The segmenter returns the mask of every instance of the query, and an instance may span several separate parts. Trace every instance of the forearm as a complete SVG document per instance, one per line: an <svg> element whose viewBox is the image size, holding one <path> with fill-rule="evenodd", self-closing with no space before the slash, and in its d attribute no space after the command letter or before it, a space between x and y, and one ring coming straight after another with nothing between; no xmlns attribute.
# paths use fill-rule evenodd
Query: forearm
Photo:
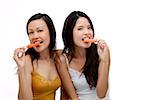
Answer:
<svg viewBox="0 0 150 100"><path fill-rule="evenodd" d="M67 62L67 57L65 58L66 57L62 54L60 54L58 59L55 61L57 61L56 65L57 63L57 69L59 74L61 78L63 90L65 90L66 95L67 93L67 99L69 96L69 99L74 100L74 99L79 100L77 98L79 97L77 95L74 87L70 76L68 70L67 65L68 67ZM60 96L63 97L63 94Z"/></svg>
<svg viewBox="0 0 150 100"><path fill-rule="evenodd" d="M64 88L63 87L62 85L61 88L61 93L60 100L68 100L69 98L69 97Z"/></svg>
<svg viewBox="0 0 150 100"><path fill-rule="evenodd" d="M97 92L98 97L102 98L105 97L108 87L108 69L106 67L105 63L102 61L101 60L100 67L98 77L97 88L96 86Z"/></svg>
<svg viewBox="0 0 150 100"><path fill-rule="evenodd" d="M22 100L21 91L20 92L20 88L19 86L18 96L18 100Z"/></svg>
<svg viewBox="0 0 150 100"><path fill-rule="evenodd" d="M110 62L110 57L108 52L108 55L105 56L105 59L101 59L99 66L98 78L97 87L97 95L101 98L105 97L106 94L108 89L108 78L109 74Z"/></svg>
<svg viewBox="0 0 150 100"><path fill-rule="evenodd" d="M64 72L60 75L62 80L62 84L64 88L71 100L75 100L76 99L77 100L78 97L77 96L73 85L69 74L67 71L62 71Z"/></svg>
<svg viewBox="0 0 150 100"><path fill-rule="evenodd" d="M21 94L20 93L19 98L23 99L24 100L33 100L32 92L31 85L29 77L31 76L27 75L27 73L25 73L23 69L19 69L18 71L19 85L19 91Z"/></svg>

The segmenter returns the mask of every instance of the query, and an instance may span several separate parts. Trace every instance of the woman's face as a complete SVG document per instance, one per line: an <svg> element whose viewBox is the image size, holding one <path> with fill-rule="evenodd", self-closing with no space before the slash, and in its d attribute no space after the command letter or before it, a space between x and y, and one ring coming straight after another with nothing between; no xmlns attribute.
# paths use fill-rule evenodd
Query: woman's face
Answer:
<svg viewBox="0 0 150 100"><path fill-rule="evenodd" d="M92 31L91 26L88 20L84 17L79 17L76 23L74 28L73 29L73 38L75 46L85 48L89 48L91 45L91 43L87 43L83 42L82 38L83 39L88 38L93 38L93 29Z"/></svg>
<svg viewBox="0 0 150 100"><path fill-rule="evenodd" d="M34 20L29 23L28 27L28 31L30 42L33 44L41 44L37 47L34 47L34 49L38 52L40 52L44 50L48 49L48 47L50 43L50 37L49 30L47 26L47 25L43 19L36 19L38 20Z"/></svg>

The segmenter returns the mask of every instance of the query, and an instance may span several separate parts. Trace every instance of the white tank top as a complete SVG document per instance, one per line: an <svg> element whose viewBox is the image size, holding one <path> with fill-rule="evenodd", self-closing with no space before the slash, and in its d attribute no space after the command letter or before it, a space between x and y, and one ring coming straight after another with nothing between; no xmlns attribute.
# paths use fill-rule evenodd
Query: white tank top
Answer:
<svg viewBox="0 0 150 100"><path fill-rule="evenodd" d="M72 80L74 86L76 90L76 92L79 98L79 100L110 100L109 95L109 88L107 91L105 98L101 99L99 99L96 92L96 88L95 87L91 88L89 86L89 84L88 84L84 74L70 67L69 64L68 60L66 56L67 55L63 55L65 56L68 67L68 70Z"/></svg>

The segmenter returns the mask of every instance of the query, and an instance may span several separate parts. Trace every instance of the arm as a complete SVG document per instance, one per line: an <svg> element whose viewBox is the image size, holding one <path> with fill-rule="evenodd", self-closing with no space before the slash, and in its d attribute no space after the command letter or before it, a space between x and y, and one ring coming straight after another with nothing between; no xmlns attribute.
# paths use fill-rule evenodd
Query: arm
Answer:
<svg viewBox="0 0 150 100"><path fill-rule="evenodd" d="M63 87L62 85L61 88L61 98L60 96L61 99L59 100L68 100L69 98L69 97L64 88Z"/></svg>
<svg viewBox="0 0 150 100"><path fill-rule="evenodd" d="M26 61L25 59L26 63L25 61L25 66L20 69L18 66L18 71L19 85L19 97L23 99L24 100L33 100L32 91L31 76L31 66L32 66L31 62L31 58L28 56L25 57Z"/></svg>
<svg viewBox="0 0 150 100"><path fill-rule="evenodd" d="M65 96L63 96L64 95L67 93L67 94L70 98L72 100L79 100L76 98L78 98L76 94L75 90L70 77L67 67L66 59L65 59L64 55L60 54L59 53L59 58L57 60L57 69L59 74L61 78L63 88L62 89L63 94L62 92L61 96L62 95L61 97L63 98L64 97L65 99ZM65 94L64 90L65 91L67 92Z"/></svg>
<svg viewBox="0 0 150 100"><path fill-rule="evenodd" d="M32 92L31 81L31 71L32 65L30 56L28 55L25 56L25 49L23 48L19 48L15 50L14 53L14 57L13 57L18 67L18 72L19 88L18 99L21 100L19 99L28 100L33 100ZM21 54L20 56L18 55Z"/></svg>
<svg viewBox="0 0 150 100"><path fill-rule="evenodd" d="M110 54L108 46L104 43L102 46L101 44L97 46L101 47L99 49L101 50L98 51L101 56L100 55L100 60L98 72L98 76L97 87L96 86L97 90L97 94L99 98L104 98L106 95L108 88L108 78L109 74L110 62Z"/></svg>
<svg viewBox="0 0 150 100"><path fill-rule="evenodd" d="M21 100L22 96L21 95L20 89L19 87L18 96L18 100Z"/></svg>

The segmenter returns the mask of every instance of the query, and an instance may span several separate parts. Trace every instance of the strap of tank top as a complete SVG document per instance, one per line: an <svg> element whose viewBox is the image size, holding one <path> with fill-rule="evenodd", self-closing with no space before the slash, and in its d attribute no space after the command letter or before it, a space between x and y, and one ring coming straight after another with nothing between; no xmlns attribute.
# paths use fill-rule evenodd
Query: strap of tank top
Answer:
<svg viewBox="0 0 150 100"><path fill-rule="evenodd" d="M67 65L68 68L69 66L69 61L65 53L62 54L64 55Z"/></svg>

